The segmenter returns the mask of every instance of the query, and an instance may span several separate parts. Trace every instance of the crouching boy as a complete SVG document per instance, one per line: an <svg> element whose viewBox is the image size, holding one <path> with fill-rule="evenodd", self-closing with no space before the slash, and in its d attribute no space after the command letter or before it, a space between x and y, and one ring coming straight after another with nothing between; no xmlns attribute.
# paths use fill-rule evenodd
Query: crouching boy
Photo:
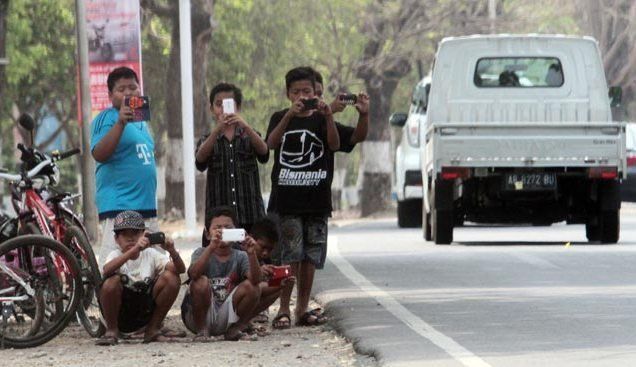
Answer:
<svg viewBox="0 0 636 367"><path fill-rule="evenodd" d="M252 227L250 233L255 242L255 251L261 265L261 273L263 278L260 284L261 292L260 300L253 314L253 319L259 317L259 314L268 309L281 295L284 290L291 293L296 280L294 276L290 276L278 281L274 280L274 275L276 266L271 265L271 254L277 246L279 239L278 218L272 214L257 220ZM289 318L288 314L281 316L279 314L274 322L279 322L283 316Z"/></svg>
<svg viewBox="0 0 636 367"><path fill-rule="evenodd" d="M161 246L168 254L162 253L150 245L149 237L145 236L146 228L142 215L134 211L124 211L117 215L113 222L115 241L120 248L108 254L103 271L104 282L100 291L100 301L107 326L106 334L95 343L99 345L113 345L117 343L120 333L132 333L145 328L144 343L156 341L165 341L165 337L160 334L160 325L177 297L180 285L179 274L185 272L185 266L174 246L173 240L167 237Z"/></svg>
<svg viewBox="0 0 636 367"><path fill-rule="evenodd" d="M221 206L210 210L210 220L206 229L209 246L197 249L193 254L188 273L190 280L189 290L185 295L181 308L183 321L187 328L195 334L195 341L206 341L210 335L224 335L226 340L239 340L245 337L242 331L246 326L259 302L260 294L259 282L261 274L255 250L255 241L247 235L244 242L245 252L233 249L232 243L222 241L223 230L235 228L237 221L233 208Z"/></svg>

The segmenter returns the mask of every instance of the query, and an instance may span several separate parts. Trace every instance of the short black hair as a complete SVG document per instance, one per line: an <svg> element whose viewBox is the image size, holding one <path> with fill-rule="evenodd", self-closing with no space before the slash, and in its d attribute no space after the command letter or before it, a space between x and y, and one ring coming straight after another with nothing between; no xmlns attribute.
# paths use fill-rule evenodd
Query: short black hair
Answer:
<svg viewBox="0 0 636 367"><path fill-rule="evenodd" d="M229 206L217 206L212 209L206 216L206 222L205 227L206 231L209 230L210 225L212 220L218 217L225 216L230 218L235 226L239 223L238 222L235 210Z"/></svg>
<svg viewBox="0 0 636 367"><path fill-rule="evenodd" d="M242 92L240 88L233 84L224 82L219 82L221 83L216 84L212 89L209 97L210 105L213 105L216 94L223 92L232 92L234 96L235 104L236 102L237 107L241 107L243 97Z"/></svg>
<svg viewBox="0 0 636 367"><path fill-rule="evenodd" d="M311 82L313 88L315 89L316 77L316 73L314 69L308 66L304 66L298 67L289 70L285 76L286 88L288 92L290 87L293 82L304 80L307 80Z"/></svg>
<svg viewBox="0 0 636 367"><path fill-rule="evenodd" d="M256 220L253 224L250 230L250 235L256 240L261 239L265 239L270 241L274 243L274 244L278 243L280 235L278 225L279 221L278 217L274 214L270 214L266 216Z"/></svg>
<svg viewBox="0 0 636 367"><path fill-rule="evenodd" d="M112 92L116 82L121 79L134 79L138 84L139 82L138 76L133 69L123 66L114 69L110 72L107 78L107 84L109 92Z"/></svg>

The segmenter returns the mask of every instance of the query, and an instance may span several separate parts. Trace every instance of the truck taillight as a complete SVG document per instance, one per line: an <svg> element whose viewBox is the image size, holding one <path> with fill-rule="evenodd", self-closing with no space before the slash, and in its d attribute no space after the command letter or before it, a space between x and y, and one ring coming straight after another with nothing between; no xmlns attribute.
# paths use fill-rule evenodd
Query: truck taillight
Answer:
<svg viewBox="0 0 636 367"><path fill-rule="evenodd" d="M628 152L626 159L626 162L627 166L636 166L636 153L632 152Z"/></svg>
<svg viewBox="0 0 636 367"><path fill-rule="evenodd" d="M459 178L464 179L470 177L470 168L462 167L442 167L441 178L444 180L454 180Z"/></svg>
<svg viewBox="0 0 636 367"><path fill-rule="evenodd" d="M407 131L406 131L408 142L411 146L416 148L419 147L419 123L418 119L411 119L408 123L406 129L407 127Z"/></svg>
<svg viewBox="0 0 636 367"><path fill-rule="evenodd" d="M588 178L608 180L615 179L618 177L617 167L591 167L588 172Z"/></svg>

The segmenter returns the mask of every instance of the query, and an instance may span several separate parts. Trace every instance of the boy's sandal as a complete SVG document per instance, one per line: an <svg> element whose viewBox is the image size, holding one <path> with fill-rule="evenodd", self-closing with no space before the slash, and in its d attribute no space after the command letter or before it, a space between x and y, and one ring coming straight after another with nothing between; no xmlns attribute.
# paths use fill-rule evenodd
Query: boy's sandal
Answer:
<svg viewBox="0 0 636 367"><path fill-rule="evenodd" d="M313 309L313 310L305 312L296 323L299 326L317 326L325 324L328 320L328 318L320 312L320 309Z"/></svg>
<svg viewBox="0 0 636 367"><path fill-rule="evenodd" d="M164 336L161 332L158 332L153 335L148 337L144 336L144 338L142 344L146 344L154 342L158 342L167 343L176 342L176 340L175 339Z"/></svg>
<svg viewBox="0 0 636 367"><path fill-rule="evenodd" d="M192 339L192 342L196 342L203 343L211 342L212 340L210 337L202 332L198 332Z"/></svg>
<svg viewBox="0 0 636 367"><path fill-rule="evenodd" d="M270 320L269 319L267 311L263 311L253 318L252 321L258 323L266 323Z"/></svg>
<svg viewBox="0 0 636 367"><path fill-rule="evenodd" d="M259 336L255 335L250 335L241 331L237 331L235 334L231 335L227 333L223 336L226 341L257 341Z"/></svg>
<svg viewBox="0 0 636 367"><path fill-rule="evenodd" d="M171 338L183 338L187 336L186 332L182 330L174 330L168 327L163 327L160 331L161 335Z"/></svg>
<svg viewBox="0 0 636 367"><path fill-rule="evenodd" d="M100 346L113 346L119 343L117 337L110 335L104 335L95 341L95 345Z"/></svg>
<svg viewBox="0 0 636 367"><path fill-rule="evenodd" d="M277 330L288 329L291 327L291 319L289 314L285 313L279 313L272 321L272 327Z"/></svg>

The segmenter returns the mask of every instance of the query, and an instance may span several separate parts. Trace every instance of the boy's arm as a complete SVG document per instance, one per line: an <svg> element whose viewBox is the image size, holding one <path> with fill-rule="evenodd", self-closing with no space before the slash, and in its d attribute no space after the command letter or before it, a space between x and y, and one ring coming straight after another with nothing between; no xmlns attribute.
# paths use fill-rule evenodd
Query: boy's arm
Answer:
<svg viewBox="0 0 636 367"><path fill-rule="evenodd" d="M113 125L109 131L94 147L91 152L94 159L100 163L108 160L112 155L116 149L128 121L132 120L133 114L132 109L127 106L122 106L120 109L117 122Z"/></svg>
<svg viewBox="0 0 636 367"><path fill-rule="evenodd" d="M255 247L255 241L251 236L247 236L244 243L248 257L249 267L248 278L251 284L256 286L260 283L261 279L261 271L259 262L256 254Z"/></svg>
<svg viewBox="0 0 636 367"><path fill-rule="evenodd" d="M201 143L196 152L195 157L196 163L204 164L209 159L213 152L214 145L218 137L221 133L224 127L222 121L215 126L215 127L207 138Z"/></svg>
<svg viewBox="0 0 636 367"><path fill-rule="evenodd" d="M368 132L369 118L368 111L369 113L369 97L363 93L359 93L357 101L355 106L358 111L359 115L358 122L353 133L350 140L350 144L354 145L365 140Z"/></svg>
<svg viewBox="0 0 636 367"><path fill-rule="evenodd" d="M166 265L166 269L171 263L174 268L173 270L178 274L183 274L186 270L185 264L180 256L179 252L174 248L174 242L171 237L167 237L162 247L167 251L172 261Z"/></svg>
<svg viewBox="0 0 636 367"><path fill-rule="evenodd" d="M215 249L219 246L221 238L221 230L217 229L213 229L210 234L212 237L210 244L201 251L201 255L195 259L196 251L193 255L193 260L188 271L188 275L191 280L195 280L199 278L204 274L207 269L207 265Z"/></svg>
<svg viewBox="0 0 636 367"><path fill-rule="evenodd" d="M105 279L111 276L117 272L121 266L141 252L145 248L138 243L130 249L124 253L107 262L104 266L103 271L103 278Z"/></svg>
<svg viewBox="0 0 636 367"><path fill-rule="evenodd" d="M271 127L273 121L270 121L270 127L268 130L267 141L267 146L271 149L275 149L280 146L282 137L291 119L301 112L304 106L301 100L296 100L292 105L286 112L282 118L278 122L275 127Z"/></svg>
<svg viewBox="0 0 636 367"><path fill-rule="evenodd" d="M268 154L269 149L265 142L257 132L248 124L247 124L239 114L229 115L228 124L236 123L239 127L243 128L248 135L251 143L258 156L262 156Z"/></svg>
<svg viewBox="0 0 636 367"><path fill-rule="evenodd" d="M340 140L338 132L330 107L323 101L319 101L319 110L325 118L327 126L327 142L330 150L334 152L338 150L340 146Z"/></svg>

